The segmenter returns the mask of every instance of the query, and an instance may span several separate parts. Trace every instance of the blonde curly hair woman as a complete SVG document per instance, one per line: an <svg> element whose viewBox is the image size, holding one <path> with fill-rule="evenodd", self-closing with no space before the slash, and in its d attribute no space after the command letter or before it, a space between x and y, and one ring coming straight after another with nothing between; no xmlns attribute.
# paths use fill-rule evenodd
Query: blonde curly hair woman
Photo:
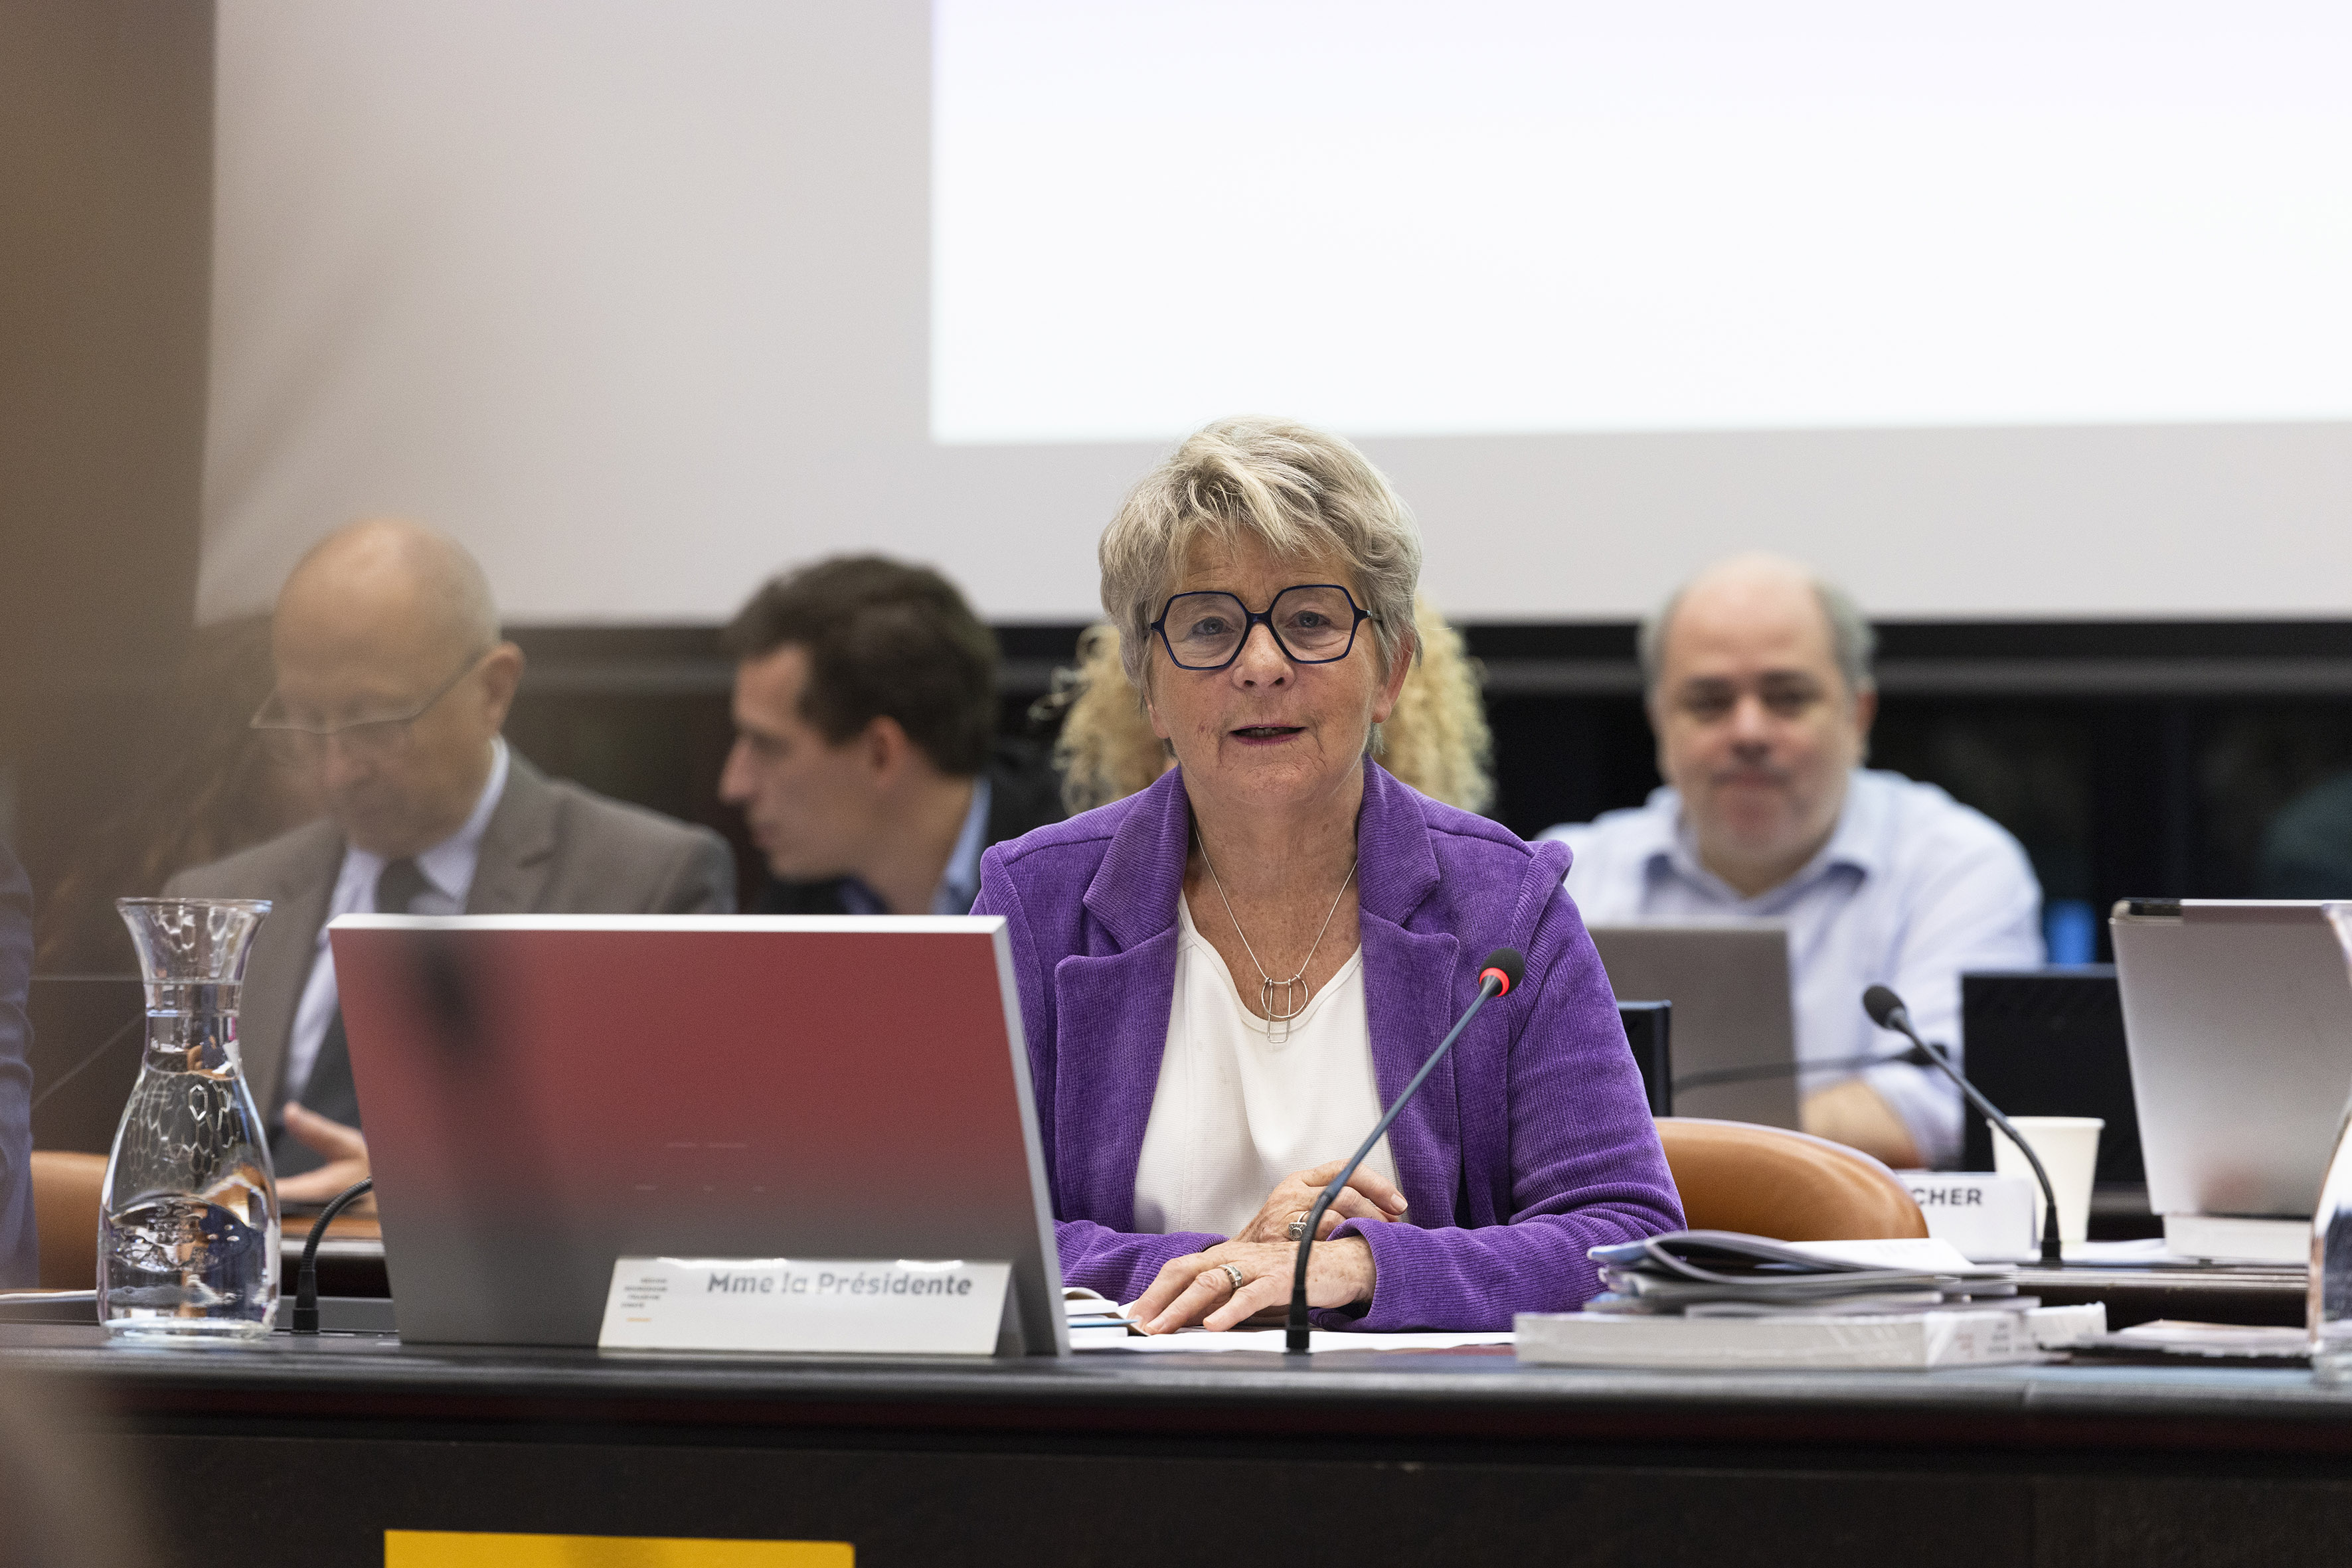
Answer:
<svg viewBox="0 0 2352 1568"><path fill-rule="evenodd" d="M1421 655L1405 682L1393 715L1379 729L1378 756L1390 773L1419 792L1467 811L1483 811L1492 803L1491 737L1480 694L1483 669L1468 654L1462 637L1424 598L1415 597L1414 618ZM1171 762L1123 667L1118 630L1105 622L1088 627L1078 639L1076 667L1056 671L1054 692L1039 705L1041 719L1064 715L1053 760L1063 777L1063 800L1073 815L1145 789Z"/></svg>
<svg viewBox="0 0 2352 1568"><path fill-rule="evenodd" d="M1306 1305L1326 1329L1476 1331L1581 1304L1599 1288L1591 1250L1681 1226L1684 1219L1601 962L1563 887L1569 854L1412 789L1372 758L1415 664L1422 541L1409 508L1381 473L1344 439L1287 421L1244 417L1199 430L1130 489L1098 541L1102 604L1121 635L1124 669L1178 760L1141 791L986 851L975 915L1003 918L1034 1082L1037 1142L1049 1179L1061 1279L1125 1302L1147 1333L1232 1329L1286 1300L1307 1239ZM1451 1087L1465 1116L1392 1119L1348 1183L1325 1192L1364 1125L1401 1095L1429 1036L1486 984L1479 958L1498 942L1525 955L1528 984L1463 1030Z"/></svg>

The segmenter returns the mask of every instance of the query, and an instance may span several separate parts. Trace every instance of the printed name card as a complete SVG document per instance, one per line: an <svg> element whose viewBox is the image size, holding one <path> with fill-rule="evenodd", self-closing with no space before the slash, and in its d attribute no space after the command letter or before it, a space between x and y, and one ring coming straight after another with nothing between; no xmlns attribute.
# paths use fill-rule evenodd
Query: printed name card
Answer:
<svg viewBox="0 0 2352 1568"><path fill-rule="evenodd" d="M778 1259L624 1258L615 1260L598 1345L604 1349L801 1353L992 1354L996 1348L1011 1271L1007 1262Z"/></svg>
<svg viewBox="0 0 2352 1568"><path fill-rule="evenodd" d="M1906 1172L1901 1177L1920 1207L1932 1238L1948 1241L1974 1262L2029 1261L2037 1258L2039 1193L2037 1185L2026 1179L1987 1173Z"/></svg>

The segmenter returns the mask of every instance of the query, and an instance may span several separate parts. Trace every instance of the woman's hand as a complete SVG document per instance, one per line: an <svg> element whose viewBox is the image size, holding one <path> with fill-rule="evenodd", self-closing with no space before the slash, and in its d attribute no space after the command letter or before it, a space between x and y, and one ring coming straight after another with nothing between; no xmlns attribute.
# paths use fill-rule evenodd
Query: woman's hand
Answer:
<svg viewBox="0 0 2352 1568"><path fill-rule="evenodd" d="M1346 1162L1334 1160L1285 1177L1275 1188L1255 1218L1229 1239L1237 1242L1276 1242L1295 1246L1286 1228L1295 1218L1312 1209L1314 1203ZM1389 1221L1402 1218L1408 1202L1394 1184L1360 1166L1322 1218L1317 1232L1319 1241L1346 1219Z"/></svg>
<svg viewBox="0 0 2352 1568"><path fill-rule="evenodd" d="M1293 1243L1233 1241L1170 1260L1135 1306L1133 1314L1147 1333L1167 1333L1197 1322L1210 1330L1229 1331L1262 1312L1286 1308L1291 1296L1297 1249ZM1370 1246L1361 1238L1351 1236L1313 1247L1307 1278L1308 1302L1315 1307L1341 1307L1371 1299L1377 1271ZM1226 1264L1241 1274L1236 1287Z"/></svg>

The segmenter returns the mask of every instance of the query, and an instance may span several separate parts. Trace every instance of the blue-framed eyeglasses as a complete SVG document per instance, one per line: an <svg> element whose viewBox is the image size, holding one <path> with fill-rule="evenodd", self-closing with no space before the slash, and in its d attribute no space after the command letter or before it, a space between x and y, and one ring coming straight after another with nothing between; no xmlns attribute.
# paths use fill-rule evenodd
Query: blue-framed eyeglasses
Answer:
<svg viewBox="0 0 2352 1568"><path fill-rule="evenodd" d="M1279 649L1296 664L1338 663L1350 653L1357 630L1364 621L1378 619L1357 604L1346 587L1335 584L1300 584L1277 592L1265 612L1252 612L1237 596L1225 591L1193 591L1172 596L1150 629L1160 635L1172 662L1181 669L1209 671L1223 669L1237 659L1254 626L1265 624Z"/></svg>

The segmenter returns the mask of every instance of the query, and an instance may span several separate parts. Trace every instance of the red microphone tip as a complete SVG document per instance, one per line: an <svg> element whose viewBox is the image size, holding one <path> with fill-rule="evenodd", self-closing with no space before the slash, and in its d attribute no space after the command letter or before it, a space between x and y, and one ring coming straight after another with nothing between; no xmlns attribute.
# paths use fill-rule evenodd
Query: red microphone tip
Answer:
<svg viewBox="0 0 2352 1568"><path fill-rule="evenodd" d="M1505 946L1496 948L1487 955L1479 976L1481 987L1490 977L1499 981L1496 996L1506 994L1518 981L1524 973L1525 962L1523 955L1516 949Z"/></svg>

